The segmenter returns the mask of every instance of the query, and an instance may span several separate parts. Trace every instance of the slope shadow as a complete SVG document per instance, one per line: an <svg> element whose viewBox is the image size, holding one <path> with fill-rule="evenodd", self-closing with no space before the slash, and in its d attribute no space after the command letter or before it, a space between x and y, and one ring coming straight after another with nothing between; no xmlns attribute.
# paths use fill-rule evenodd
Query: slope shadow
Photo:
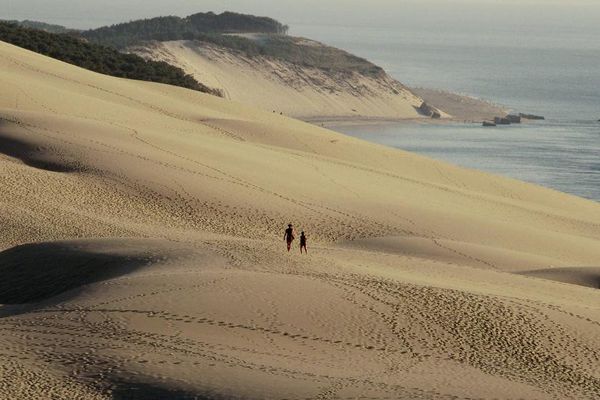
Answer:
<svg viewBox="0 0 600 400"><path fill-rule="evenodd" d="M148 252L136 251L119 251L118 243L114 242L114 252L110 251L111 242L80 242L53 242L29 244L14 247L0 253L0 304L12 305L17 304L40 302L81 286L105 280L131 272L151 262L151 257ZM94 246L105 246L105 248L95 248Z"/></svg>
<svg viewBox="0 0 600 400"><path fill-rule="evenodd" d="M555 268L543 269L519 272L520 275L522 275L560 282L570 284L593 288L600 289L600 267L561 267Z"/></svg>
<svg viewBox="0 0 600 400"><path fill-rule="evenodd" d="M118 381L113 381L114 388L111 391L112 398L115 400L144 400L153 399L186 400L223 400L227 397L209 395L189 392L176 389L170 389L146 383Z"/></svg>
<svg viewBox="0 0 600 400"><path fill-rule="evenodd" d="M3 128L0 132L0 153L20 160L25 164L32 167L53 172L72 172L85 170L84 166L65 154L58 154L50 149L42 146L31 144L19 137L18 133L14 131L15 126L9 126L6 120L0 119L0 128Z"/></svg>

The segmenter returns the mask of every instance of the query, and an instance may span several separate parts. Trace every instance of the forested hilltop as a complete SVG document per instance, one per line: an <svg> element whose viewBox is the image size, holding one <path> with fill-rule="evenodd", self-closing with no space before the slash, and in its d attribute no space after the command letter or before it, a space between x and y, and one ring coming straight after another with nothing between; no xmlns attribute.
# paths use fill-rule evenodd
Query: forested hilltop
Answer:
<svg viewBox="0 0 600 400"><path fill-rule="evenodd" d="M198 82L184 71L165 62L157 61L149 61L133 54L124 54L112 48L92 43L87 43L81 39L67 34L56 34L41 30L26 28L15 23L5 22L0 22L0 40L95 72L118 77L168 84L213 94L220 93Z"/></svg>
<svg viewBox="0 0 600 400"><path fill-rule="evenodd" d="M366 60L348 53L342 50L299 38L287 36L288 26L270 18L227 12L216 14L210 12L196 14L183 18L171 16L140 20L115 25L82 32L81 36L92 42L114 47L122 50L154 41L162 42L180 40L193 40L208 43L239 52L248 57L264 56L306 67L311 67L335 73L348 73L357 72L363 75L373 77L381 77L384 73L382 69Z"/></svg>
<svg viewBox="0 0 600 400"><path fill-rule="evenodd" d="M286 34L289 27L271 18L228 12L218 14L209 12L194 14L183 18L175 16L167 16L133 21L81 32L81 35L88 40L122 49L128 46L151 40L160 41L201 39L215 34L250 33Z"/></svg>
<svg viewBox="0 0 600 400"><path fill-rule="evenodd" d="M66 27L61 25L51 24L43 22L27 20L20 21L14 20L0 20L0 22L3 22L15 24L25 28L35 29L44 31L52 33L63 33L74 32L75 30Z"/></svg>

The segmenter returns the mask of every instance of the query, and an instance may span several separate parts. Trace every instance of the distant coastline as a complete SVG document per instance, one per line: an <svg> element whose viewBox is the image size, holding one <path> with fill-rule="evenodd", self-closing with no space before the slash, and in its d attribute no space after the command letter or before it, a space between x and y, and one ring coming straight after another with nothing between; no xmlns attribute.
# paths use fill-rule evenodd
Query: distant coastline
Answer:
<svg viewBox="0 0 600 400"><path fill-rule="evenodd" d="M447 91L438 89L416 88L409 88L409 90L417 95L429 104L438 109L446 111L450 116L438 119L417 117L419 118L388 118L361 116L323 116L297 117L303 121L326 127L368 125L395 124L409 123L432 124L463 123L480 123L484 120L488 119L492 119L496 116L504 115L508 114L511 110L510 108L468 95L454 93Z"/></svg>
<svg viewBox="0 0 600 400"><path fill-rule="evenodd" d="M410 88L389 75L384 69L365 59L338 48L308 38L287 36L287 26L273 19L233 13L198 13L184 18L174 17L160 17L104 27L88 31L79 31L35 21L10 21L23 29L38 30L56 42L67 41L75 47L108 46L115 55L129 57L124 52L139 56L150 62L160 62L157 72L133 74L116 71L115 76L170 83L173 73L181 75L180 81L187 78L187 85L235 101L316 124L326 125L429 121L436 123L453 122L478 122L507 114L506 109L486 101L437 89ZM110 74L107 68L91 68L97 72ZM73 57L56 57L70 63ZM104 62L96 59L93 65ZM29 46L30 50L39 51L34 47Z"/></svg>

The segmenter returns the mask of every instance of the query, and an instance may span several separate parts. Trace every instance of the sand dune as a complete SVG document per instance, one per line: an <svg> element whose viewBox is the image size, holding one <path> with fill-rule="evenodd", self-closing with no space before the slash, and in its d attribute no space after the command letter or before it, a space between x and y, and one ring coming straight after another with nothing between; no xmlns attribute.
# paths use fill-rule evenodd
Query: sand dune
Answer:
<svg viewBox="0 0 600 400"><path fill-rule="evenodd" d="M177 66L207 85L220 90L225 98L318 124L394 121L403 120L429 120L427 116L421 114L416 110L424 101L439 110L442 118L460 121L480 121L507 114L507 109L476 98L443 91L419 88L408 88L386 74L381 77L369 77L356 73L335 73L263 57L248 57L234 51L197 41L168 41L150 43L133 47L128 50L150 60L164 61ZM310 45L319 46L324 45L305 39Z"/></svg>
<svg viewBox="0 0 600 400"><path fill-rule="evenodd" d="M248 57L231 50L196 41L168 41L133 47L131 51L148 59L165 61L182 69L210 87L221 90L226 98L257 107L261 109L307 120L328 120L334 117L366 119L371 118L399 119L416 118L425 119L416 110L424 101L389 76L380 78L368 77L352 71L344 74L325 71L316 68L304 67L284 61L261 57Z"/></svg>
<svg viewBox="0 0 600 400"><path fill-rule="evenodd" d="M600 397L600 291L591 288L527 276L552 267L569 277L569 267L600 265L600 207L597 203L516 181L465 169L361 141L285 117L207 95L163 85L123 80L95 74L0 42L0 208L0 303L0 398L111 398L400 399L594 399ZM284 252L282 230L290 220L309 234L309 256Z"/></svg>

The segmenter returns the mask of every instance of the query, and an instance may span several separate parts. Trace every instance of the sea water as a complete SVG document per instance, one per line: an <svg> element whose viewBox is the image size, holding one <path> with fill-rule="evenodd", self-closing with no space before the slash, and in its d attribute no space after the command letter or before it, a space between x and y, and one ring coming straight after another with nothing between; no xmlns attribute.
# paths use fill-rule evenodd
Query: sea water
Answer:
<svg viewBox="0 0 600 400"><path fill-rule="evenodd" d="M503 127L485 128L478 124L444 124L402 123L382 125L338 126L333 128L348 135L418 153L463 166L500 174L595 200L600 201L600 69L600 26L561 22L551 25L539 22L531 25L507 26L493 19L487 25L459 24L438 24L433 31L431 26L418 24L381 27L364 26L306 25L297 26L292 33L314 38L364 57L385 68L393 77L410 86L443 89L484 99L504 106L515 111L543 115L547 120Z"/></svg>

